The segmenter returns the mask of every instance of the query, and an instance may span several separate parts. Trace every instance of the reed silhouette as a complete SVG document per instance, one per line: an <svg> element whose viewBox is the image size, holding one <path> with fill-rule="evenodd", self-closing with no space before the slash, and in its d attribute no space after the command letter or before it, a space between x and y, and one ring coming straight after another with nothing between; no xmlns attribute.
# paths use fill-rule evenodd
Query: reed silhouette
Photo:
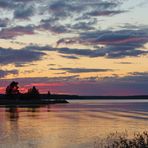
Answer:
<svg viewBox="0 0 148 148"><path fill-rule="evenodd" d="M145 131L141 133L134 133L134 134L131 139L131 136L130 138L127 132L123 133L117 133L119 132L109 134L105 139L98 141L100 140L96 141L95 140L94 148L148 148L148 131Z"/></svg>

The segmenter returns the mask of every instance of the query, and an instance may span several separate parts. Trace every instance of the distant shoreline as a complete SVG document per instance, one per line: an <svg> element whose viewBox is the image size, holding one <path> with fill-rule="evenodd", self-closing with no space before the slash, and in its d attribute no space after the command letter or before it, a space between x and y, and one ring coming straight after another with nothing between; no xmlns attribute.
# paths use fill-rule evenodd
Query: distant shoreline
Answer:
<svg viewBox="0 0 148 148"><path fill-rule="evenodd" d="M137 99L148 99L148 95L139 95L123 96L85 96L73 95L57 94L51 94L50 97L50 99L64 99L69 100L67 99L74 100L84 100L88 99L101 100L110 100L114 99L112 100L117 100L121 99L122 100ZM49 95L47 94L40 94L40 97L43 98L49 97ZM4 97L4 94L0 94L0 99L1 99L3 95Z"/></svg>
<svg viewBox="0 0 148 148"><path fill-rule="evenodd" d="M139 96L79 96L75 97L71 96L69 98L73 100L79 100L77 99L84 100L88 100L86 99L90 100L88 99L99 100L137 100L135 99L139 100L138 99L148 100L148 95L141 96L137 95Z"/></svg>

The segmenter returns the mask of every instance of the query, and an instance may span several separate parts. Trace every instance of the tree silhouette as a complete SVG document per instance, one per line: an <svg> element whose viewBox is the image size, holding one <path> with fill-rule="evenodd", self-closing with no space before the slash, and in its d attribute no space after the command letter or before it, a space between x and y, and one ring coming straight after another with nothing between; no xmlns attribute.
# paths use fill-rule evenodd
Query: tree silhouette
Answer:
<svg viewBox="0 0 148 148"><path fill-rule="evenodd" d="M6 94L9 95L13 95L20 94L18 84L19 83L14 81L10 83L11 84L7 86L6 90Z"/></svg>
<svg viewBox="0 0 148 148"><path fill-rule="evenodd" d="M33 88L28 89L28 94L35 95L39 95L39 93L38 88L37 90L35 86L31 87Z"/></svg>

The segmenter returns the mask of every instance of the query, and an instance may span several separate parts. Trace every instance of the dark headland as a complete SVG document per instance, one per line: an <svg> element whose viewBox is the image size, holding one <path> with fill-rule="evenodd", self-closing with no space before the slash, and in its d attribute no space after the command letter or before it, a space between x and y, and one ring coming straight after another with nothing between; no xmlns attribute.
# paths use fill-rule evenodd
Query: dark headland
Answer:
<svg viewBox="0 0 148 148"><path fill-rule="evenodd" d="M40 94L38 89L34 86L32 88L28 89L28 92L24 93L20 93L18 85L18 82L12 81L14 82L12 82L6 87L6 91L5 94L0 94L0 105L8 105L12 106L19 105L21 106L38 105L53 104L58 103L68 103L68 102L65 98L61 97L63 98L56 96L55 98L55 96L50 94L50 92L49 92L46 94Z"/></svg>

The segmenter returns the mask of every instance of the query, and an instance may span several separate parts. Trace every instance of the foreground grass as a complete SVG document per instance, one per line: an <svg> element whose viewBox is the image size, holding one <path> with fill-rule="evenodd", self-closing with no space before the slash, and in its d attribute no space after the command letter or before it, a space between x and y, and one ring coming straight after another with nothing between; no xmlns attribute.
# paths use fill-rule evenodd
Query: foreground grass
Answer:
<svg viewBox="0 0 148 148"><path fill-rule="evenodd" d="M107 136L107 138L97 143L96 141L94 148L148 148L148 133L146 130L145 132L139 133L135 133L131 139L126 132L121 134L122 133L113 133Z"/></svg>

